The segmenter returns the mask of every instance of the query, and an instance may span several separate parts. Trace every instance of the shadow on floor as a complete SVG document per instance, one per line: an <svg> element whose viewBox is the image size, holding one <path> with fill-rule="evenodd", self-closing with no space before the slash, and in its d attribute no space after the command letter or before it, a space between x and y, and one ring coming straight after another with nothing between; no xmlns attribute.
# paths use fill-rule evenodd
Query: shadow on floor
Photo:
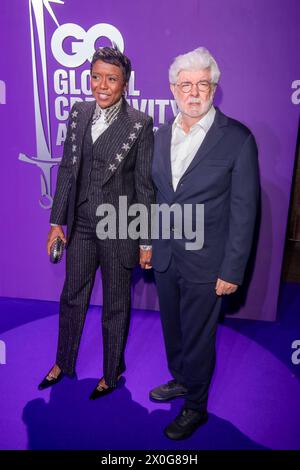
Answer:
<svg viewBox="0 0 300 470"><path fill-rule="evenodd" d="M171 411L159 410L149 413L147 409L132 400L131 394L125 385L125 379L121 379L119 387L111 394L95 401L91 401L87 398L95 386L95 380L89 379L79 380L66 378L51 390L49 404L42 398L30 401L23 410L23 420L27 427L29 449L99 449L104 450L123 449L219 449L265 449L243 434L229 422L212 415L206 425L201 428L188 440L176 442L168 440L162 433L163 429L178 413L182 404L181 400L172 403Z"/></svg>

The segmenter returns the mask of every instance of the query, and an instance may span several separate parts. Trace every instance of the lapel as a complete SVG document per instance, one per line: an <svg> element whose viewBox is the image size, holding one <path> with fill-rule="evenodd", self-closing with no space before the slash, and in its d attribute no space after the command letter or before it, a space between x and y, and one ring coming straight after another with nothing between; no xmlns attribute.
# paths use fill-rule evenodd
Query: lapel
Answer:
<svg viewBox="0 0 300 470"><path fill-rule="evenodd" d="M191 172L203 159L208 153L212 151L215 146L219 143L224 134L224 130L223 127L228 125L228 118L216 107L216 113L214 121L206 135L203 141L195 155L195 156L183 175L181 179L187 174Z"/></svg>
<svg viewBox="0 0 300 470"><path fill-rule="evenodd" d="M224 134L223 127L228 125L228 119L217 107L214 121L197 152L196 152L195 156L183 175L182 175L181 179L198 165L203 159L218 143ZM161 153L164 157L163 161L164 171L167 177L168 184L173 188L172 181L171 158L171 147L173 119L166 127L163 131L165 133L162 137L161 150L160 148ZM176 188L180 188L179 184Z"/></svg>
<svg viewBox="0 0 300 470"><path fill-rule="evenodd" d="M171 149L172 131L172 127L174 119L173 120L169 122L167 126L164 130L164 135L162 139L161 148L161 155L163 155L163 160L164 170L167 176L167 181L169 185L172 189L173 190L172 180L171 159Z"/></svg>
<svg viewBox="0 0 300 470"><path fill-rule="evenodd" d="M127 103L124 99L121 108L117 118L108 129L114 130L107 152L108 152L107 159L106 168L104 173L102 185L106 184L109 179L113 176L119 166L129 153L136 141L143 127L144 123L136 118L135 112Z"/></svg>
<svg viewBox="0 0 300 470"><path fill-rule="evenodd" d="M81 103L81 107L83 105L83 109L73 111L70 116L71 121L70 125L72 130L70 138L71 140L71 146L73 169L73 173L76 180L79 171L82 152L82 147L86 130L93 116L96 105L95 101Z"/></svg>

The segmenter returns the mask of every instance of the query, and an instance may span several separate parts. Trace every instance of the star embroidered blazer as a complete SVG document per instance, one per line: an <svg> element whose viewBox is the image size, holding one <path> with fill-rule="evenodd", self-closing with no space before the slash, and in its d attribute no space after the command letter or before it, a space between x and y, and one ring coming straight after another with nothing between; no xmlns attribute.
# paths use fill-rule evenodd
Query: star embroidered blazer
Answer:
<svg viewBox="0 0 300 470"><path fill-rule="evenodd" d="M137 203L145 205L150 215L150 207L155 199L151 176L151 170L153 151L153 123L152 118L137 110L130 107L124 99L116 120L112 123L104 133L109 132L109 140L106 139L105 150L105 166L101 180L101 203L112 204L116 211L116 219L119 220L119 196L127 196L127 206ZM76 211L76 203L79 183L80 167L82 160L82 149L86 130L89 126L95 110L96 102L76 102L72 108L70 115L62 159L59 167L55 194L50 218L50 222L61 225L67 225L67 241L69 242L72 235ZM132 267L138 262L139 244L151 244L150 236L136 240L130 238L120 239L117 232L117 237L112 246L118 250L122 264L127 267ZM150 233L150 219L147 232ZM128 225L130 222L130 217L128 217Z"/></svg>

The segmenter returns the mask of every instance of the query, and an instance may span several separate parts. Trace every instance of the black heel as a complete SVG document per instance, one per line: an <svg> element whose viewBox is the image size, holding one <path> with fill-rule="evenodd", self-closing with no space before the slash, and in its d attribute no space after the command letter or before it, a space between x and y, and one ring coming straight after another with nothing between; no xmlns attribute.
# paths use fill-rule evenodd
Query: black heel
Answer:
<svg viewBox="0 0 300 470"><path fill-rule="evenodd" d="M102 377L98 382L97 386L95 388L92 392L89 398L90 400L94 400L107 395L113 392L114 391L116 387L109 387L105 388L101 386L100 390L99 388L99 384L104 377Z"/></svg>
<svg viewBox="0 0 300 470"><path fill-rule="evenodd" d="M64 376L63 372L61 371L57 377L58 378L47 379L47 378L49 374L47 374L47 375L38 386L38 389L41 390L51 387L61 381Z"/></svg>

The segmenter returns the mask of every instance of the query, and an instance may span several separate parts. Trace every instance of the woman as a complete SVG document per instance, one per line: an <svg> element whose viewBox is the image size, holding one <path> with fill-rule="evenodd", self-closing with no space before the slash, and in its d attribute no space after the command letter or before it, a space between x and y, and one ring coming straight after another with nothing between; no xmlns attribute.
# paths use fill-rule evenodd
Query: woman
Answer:
<svg viewBox="0 0 300 470"><path fill-rule="evenodd" d="M71 110L63 156L58 173L57 183L50 220L51 224L47 243L48 255L54 239L61 237L67 244L66 277L60 301L59 334L56 363L40 384L39 389L50 387L59 382L66 375L74 375L78 349L97 269L101 267L103 294L102 328L104 354L103 375L89 398L94 399L112 392L125 368L124 352L129 325L131 273L134 266L139 262L142 268L149 268L152 252L149 238L137 240L129 238L99 239L96 233L96 227L99 220L96 216L97 207L102 204L113 204L118 219L119 197L126 196L128 205L139 203L145 205L150 214L150 206L154 201L154 193L151 178L151 167L153 148L153 123L151 118L129 106L124 98L131 72L131 61L115 47L104 47L96 50L91 63L91 88L95 101L76 103ZM68 236L66 240L62 226L66 223Z"/></svg>

